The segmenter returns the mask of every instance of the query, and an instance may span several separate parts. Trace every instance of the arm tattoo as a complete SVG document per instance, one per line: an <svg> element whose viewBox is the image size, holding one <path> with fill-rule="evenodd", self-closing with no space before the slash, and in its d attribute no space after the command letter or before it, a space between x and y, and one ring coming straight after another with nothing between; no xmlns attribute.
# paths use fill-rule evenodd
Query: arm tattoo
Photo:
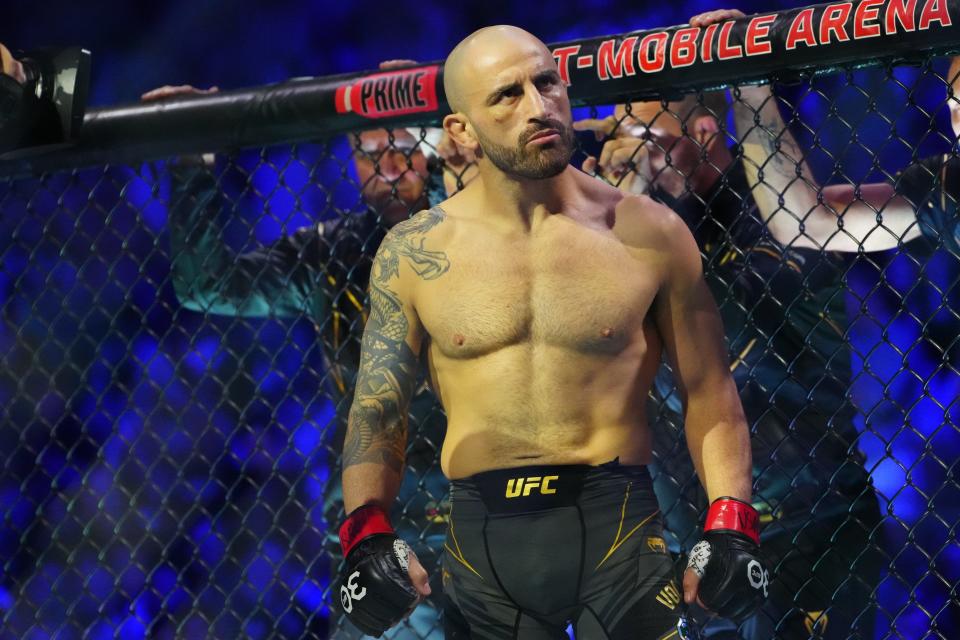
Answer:
<svg viewBox="0 0 960 640"><path fill-rule="evenodd" d="M415 388L418 356L405 341L410 327L400 298L390 287L390 281L399 276L400 259L404 258L417 276L425 280L440 278L449 268L450 264L445 252L428 250L424 246L427 232L444 220L441 210L433 209L417 215L393 228L382 243L373 264L370 282L370 315L363 335L361 359L354 399L351 407L343 455L343 467L367 462L384 465L399 473L404 463L407 434L407 410Z"/></svg>
<svg viewBox="0 0 960 640"><path fill-rule="evenodd" d="M777 117L771 117L760 126L764 132L761 136L764 146L773 162L775 169L785 177L792 179L797 177L803 157L792 136L787 132L786 125Z"/></svg>
<svg viewBox="0 0 960 640"><path fill-rule="evenodd" d="M771 95L760 104L753 100L737 100L734 107L736 128L740 135L743 154L743 165L762 219L768 226L779 212L784 212L775 222L782 234L805 235L805 222L818 201L820 188L812 177L803 152L780 115L776 98ZM786 227L796 222L796 231ZM779 239L786 244L786 238Z"/></svg>
<svg viewBox="0 0 960 640"><path fill-rule="evenodd" d="M761 176L766 168L783 177L789 183L800 177L806 177L804 155L788 130L786 124L779 115L776 98L771 95L761 104L753 104L739 101L735 102L735 126L741 137L741 142L746 142L748 138L754 138L766 154L766 158L751 158Z"/></svg>

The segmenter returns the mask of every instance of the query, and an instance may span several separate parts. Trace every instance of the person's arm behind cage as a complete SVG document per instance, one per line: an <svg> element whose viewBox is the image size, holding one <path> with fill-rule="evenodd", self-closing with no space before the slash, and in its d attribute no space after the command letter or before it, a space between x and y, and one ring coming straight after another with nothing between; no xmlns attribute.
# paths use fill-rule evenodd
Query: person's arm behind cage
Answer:
<svg viewBox="0 0 960 640"><path fill-rule="evenodd" d="M733 110L736 129L742 141L743 164L761 215L774 237L785 246L848 252L870 251L892 248L920 236L914 207L887 184L859 185L859 192L851 183L821 187L814 177L801 150L780 115L776 99L769 86L740 88L735 96Z"/></svg>
<svg viewBox="0 0 960 640"><path fill-rule="evenodd" d="M212 167L197 157L171 162L172 189L169 213L169 227L172 256L172 279L177 298L184 307L197 312L248 317L293 317L305 313L313 317L321 317L329 305L329 296L324 267L329 257L329 250L320 225L303 228L266 247L239 254L230 249L224 240L219 220L224 204L224 198ZM201 91L188 86L159 88L143 95L143 101L150 101L178 96L210 93L216 89Z"/></svg>
<svg viewBox="0 0 960 640"><path fill-rule="evenodd" d="M884 183L859 185L841 184L820 186L808 165L806 157L781 116L775 95L769 85L738 87L732 91L734 124L741 145L743 166L761 217L773 237L785 247L855 253L891 249L920 236L914 204L895 192L893 186ZM697 15L690 19L690 25L701 27L725 20L745 17L738 9L724 9Z"/></svg>

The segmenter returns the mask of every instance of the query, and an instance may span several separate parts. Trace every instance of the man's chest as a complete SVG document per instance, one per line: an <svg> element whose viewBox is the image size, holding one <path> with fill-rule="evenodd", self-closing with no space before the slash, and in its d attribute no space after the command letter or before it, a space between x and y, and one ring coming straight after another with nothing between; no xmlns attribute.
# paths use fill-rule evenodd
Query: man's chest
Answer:
<svg viewBox="0 0 960 640"><path fill-rule="evenodd" d="M611 236L594 233L559 233L523 242L499 242L478 238L476 242L455 244L448 253L450 268L444 277L418 285L417 310L434 344L449 357L475 357L516 344L529 342L554 345L580 351L604 353L620 351L641 332L644 319L656 293L659 279L655 263L650 265Z"/></svg>

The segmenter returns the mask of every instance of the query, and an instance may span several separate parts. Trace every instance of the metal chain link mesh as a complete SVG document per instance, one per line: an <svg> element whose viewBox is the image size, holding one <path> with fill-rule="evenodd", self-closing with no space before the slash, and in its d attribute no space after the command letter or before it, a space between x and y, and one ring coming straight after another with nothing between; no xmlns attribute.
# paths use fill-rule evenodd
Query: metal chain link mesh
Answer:
<svg viewBox="0 0 960 640"><path fill-rule="evenodd" d="M356 134L327 141L125 167L105 167L0 183L2 321L0 328L0 638L244 638L358 637L333 609L330 582L340 560L335 528L342 519L338 458L357 365L370 260L389 225L468 183L475 169L436 129L399 129ZM752 429L757 505L773 570L772 599L757 628L740 628L741 637L797 637L793 630L884 638L952 638L960 634L957 455L960 451L957 293L958 261L955 136L951 133L945 59L930 59L925 64L793 79L769 91L747 87L661 104L593 108L576 162L625 190L649 194L674 208L694 232L703 253L706 276L724 317L734 371ZM393 514L396 525L438 582L448 500L438 458L445 425L442 409L425 386L414 400L405 484ZM656 424L656 483L675 553L690 549L706 503L682 439L681 406L669 374L659 376L649 405ZM435 602L428 602L389 638L441 638Z"/></svg>

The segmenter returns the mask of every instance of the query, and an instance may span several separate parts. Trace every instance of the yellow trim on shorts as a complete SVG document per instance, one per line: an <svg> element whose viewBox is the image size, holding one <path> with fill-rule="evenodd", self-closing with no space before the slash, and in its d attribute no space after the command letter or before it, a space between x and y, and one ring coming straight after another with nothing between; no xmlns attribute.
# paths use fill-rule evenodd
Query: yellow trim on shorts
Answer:
<svg viewBox="0 0 960 640"><path fill-rule="evenodd" d="M449 552L452 557L463 565L483 581L483 576L474 568L470 564L464 557L455 535L453 516L453 505L451 504L449 516L449 537L453 540L456 550L452 549L446 542L443 547Z"/></svg>
<svg viewBox="0 0 960 640"><path fill-rule="evenodd" d="M621 510L621 516L615 540L605 555L594 569L599 569L610 556L621 546L639 529L651 519L660 512L656 510L645 518L621 539L620 535L622 531L625 518L625 511L629 496L630 488L633 482L629 482L627 486L623 503Z"/></svg>

